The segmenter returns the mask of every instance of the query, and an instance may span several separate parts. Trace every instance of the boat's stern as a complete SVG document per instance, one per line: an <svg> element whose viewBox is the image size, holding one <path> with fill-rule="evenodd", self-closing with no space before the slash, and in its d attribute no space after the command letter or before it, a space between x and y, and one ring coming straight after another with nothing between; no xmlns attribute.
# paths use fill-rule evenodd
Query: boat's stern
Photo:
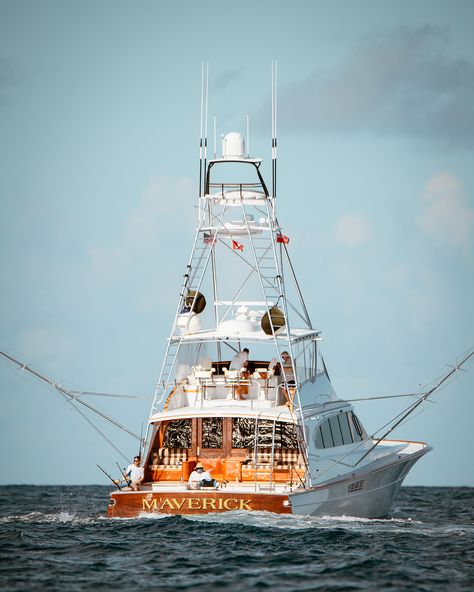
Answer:
<svg viewBox="0 0 474 592"><path fill-rule="evenodd" d="M197 490L191 490L177 483L175 487L157 488L138 491L111 491L107 515L111 518L131 518L146 514L166 514L170 515L218 513L232 511L266 511L276 513L291 513L291 509L288 499L288 494L282 492L258 491L242 488L229 488L216 490L211 488L205 488Z"/></svg>

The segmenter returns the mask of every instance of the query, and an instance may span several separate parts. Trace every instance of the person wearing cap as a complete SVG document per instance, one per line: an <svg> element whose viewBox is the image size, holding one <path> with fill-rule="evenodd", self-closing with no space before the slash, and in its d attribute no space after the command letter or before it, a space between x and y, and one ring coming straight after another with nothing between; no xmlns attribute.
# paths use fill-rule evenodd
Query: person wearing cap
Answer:
<svg viewBox="0 0 474 592"><path fill-rule="evenodd" d="M134 457L133 463L128 466L124 475L128 482L131 488L135 491L139 491L139 485L143 482L144 478L144 468L140 466L141 459L138 455Z"/></svg>
<svg viewBox="0 0 474 592"><path fill-rule="evenodd" d="M210 473L204 469L204 467L201 463L197 463L189 478L189 484L191 489L198 489L202 487L213 487L217 489L219 485L217 481L211 477Z"/></svg>

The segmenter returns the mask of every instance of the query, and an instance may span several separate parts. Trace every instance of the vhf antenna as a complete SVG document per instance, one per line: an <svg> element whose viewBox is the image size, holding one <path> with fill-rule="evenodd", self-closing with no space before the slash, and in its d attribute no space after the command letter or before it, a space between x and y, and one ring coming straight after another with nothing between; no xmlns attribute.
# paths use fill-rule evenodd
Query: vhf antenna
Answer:
<svg viewBox="0 0 474 592"><path fill-rule="evenodd" d="M276 183L277 161L277 63L275 60L272 64L272 196L276 198Z"/></svg>
<svg viewBox="0 0 474 592"><path fill-rule="evenodd" d="M214 159L218 158L217 157L217 126L216 115L214 115L213 118L213 136L214 152L213 150L214 155Z"/></svg>
<svg viewBox="0 0 474 592"><path fill-rule="evenodd" d="M207 139L208 117L208 85L209 63L208 61L202 61L201 92L201 106L200 129L200 160L199 183L199 196L202 197L204 193L205 180L204 177L206 169L207 153Z"/></svg>
<svg viewBox="0 0 474 592"><path fill-rule="evenodd" d="M247 158L251 157L250 156L250 121L249 114L246 115L247 135Z"/></svg>

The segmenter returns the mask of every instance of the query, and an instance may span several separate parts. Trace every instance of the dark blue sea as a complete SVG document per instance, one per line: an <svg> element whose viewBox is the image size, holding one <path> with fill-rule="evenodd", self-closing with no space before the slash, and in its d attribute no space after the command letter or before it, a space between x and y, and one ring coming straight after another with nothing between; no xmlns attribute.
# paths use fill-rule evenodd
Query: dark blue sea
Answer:
<svg viewBox="0 0 474 592"><path fill-rule="evenodd" d="M441 488L403 487L390 518L383 520L347 518L314 518L240 512L193 517L145 517L137 519L109 519L105 517L109 488L102 486L0 486L0 589L9 591L156 590L164 591L187 590L207 591L211 590L332 591L366 590L371 591L474 591L474 488Z"/></svg>

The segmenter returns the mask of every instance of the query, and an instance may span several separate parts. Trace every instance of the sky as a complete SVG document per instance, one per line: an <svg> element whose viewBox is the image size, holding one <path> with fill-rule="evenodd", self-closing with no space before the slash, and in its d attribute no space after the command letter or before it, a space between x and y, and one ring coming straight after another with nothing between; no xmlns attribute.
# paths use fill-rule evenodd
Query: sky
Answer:
<svg viewBox="0 0 474 592"><path fill-rule="evenodd" d="M418 392L448 370L459 356L474 346L472 304L474 297L474 40L473 36L474 4L470 1L403 0L399 2L372 0L217 2L0 0L0 254L1 268L0 347L71 390L138 395L138 399L87 398L138 433L148 413L196 224L202 60L209 60L209 109L217 118L218 133L245 132L246 113L251 117L250 152L265 159L263 174L269 179L271 60L278 61L278 212L313 323L324 337L322 348L335 390L343 399ZM96 464L112 472L123 461L55 391L0 359L0 483L65 484L106 483ZM457 378L391 436L432 443L434 450L414 466L405 483L409 485L474 486L471 431L474 408L474 370L457 373ZM360 403L355 410L369 433L373 433L406 405L405 399ZM137 452L135 441L115 428L97 423L128 459Z"/></svg>

